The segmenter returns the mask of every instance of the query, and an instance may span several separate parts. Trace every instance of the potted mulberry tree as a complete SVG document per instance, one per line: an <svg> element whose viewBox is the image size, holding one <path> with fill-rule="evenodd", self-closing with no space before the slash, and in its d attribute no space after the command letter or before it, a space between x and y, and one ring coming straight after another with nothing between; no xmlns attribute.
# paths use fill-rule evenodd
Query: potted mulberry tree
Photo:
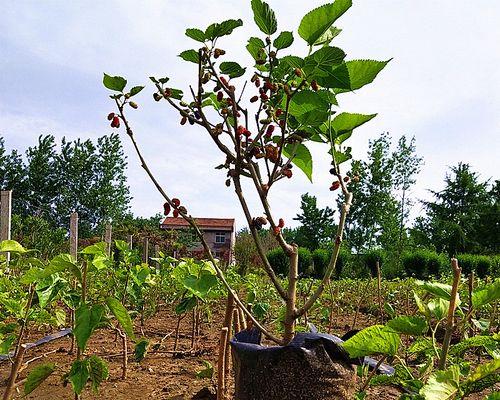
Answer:
<svg viewBox="0 0 500 400"><path fill-rule="evenodd" d="M225 185L233 188L242 209L267 274L284 304L284 328L282 336L278 336L259 323L227 282L200 230L184 205L162 188L141 153L138 141L127 115L128 111L138 107L133 98L145 87L139 86L128 88L126 79L105 74L103 83L110 90L117 109L108 116L113 128L124 127L136 150L142 166L164 198L164 213L184 218L196 232L221 281L258 332L275 343L278 352L268 357L269 349L259 353L258 343L240 343L258 340L247 337L235 338L236 399L281 399L286 391L288 399L311 398L346 398L350 397L348 363L332 368L332 359L340 350L320 335L313 339L295 333L295 324L318 300L334 271L342 242L344 225L353 198L349 188L351 177L343 167L351 157L351 147L347 144L355 129L376 116L342 111L339 102L343 94L355 91L372 82L389 61L348 60L345 52L332 44L341 31L334 23L351 7L351 0L337 0L308 12L301 21L297 33L279 29L275 14L268 4L260 0L251 0L251 7L260 35L249 38L246 46L252 62L247 66L231 59L228 36L244 23L239 19L229 19L203 28L188 28L185 33L193 42L193 48L182 52L179 56L193 67L193 81L181 89L174 87L168 77L151 77L156 101L167 104L178 116L181 125L196 125L209 136L222 155L218 168L225 171ZM287 243L281 231L285 223L273 213L270 194L277 185L292 184L298 169L312 181L313 158L307 145L312 142L322 143L331 161L332 184L326 188L343 199L336 234L333 240L333 252L324 275L303 306L297 305L298 249L294 243ZM288 278L282 281L274 272L266 256L258 232L262 229L270 229L289 260ZM259 210L251 210L242 187L242 180L248 180L260 201ZM303 52L290 54L289 48L296 39L303 43ZM269 365L279 366L278 372L269 370Z"/></svg>

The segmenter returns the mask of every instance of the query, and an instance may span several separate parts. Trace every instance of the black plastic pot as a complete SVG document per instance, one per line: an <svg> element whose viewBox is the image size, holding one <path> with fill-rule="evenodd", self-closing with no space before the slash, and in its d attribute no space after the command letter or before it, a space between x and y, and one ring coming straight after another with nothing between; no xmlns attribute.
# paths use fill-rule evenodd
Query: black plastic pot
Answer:
<svg viewBox="0 0 500 400"><path fill-rule="evenodd" d="M235 400L313 400L352 399L356 389L354 364L366 363L374 367L376 363L373 359L356 360L350 359L347 353L340 344L343 340L334 336L315 332L309 333L298 333L292 342L285 346L278 346L266 347L261 345L261 336L260 331L253 329L243 331L235 335L231 342L235 380ZM393 373L392 367L382 366L381 373Z"/></svg>

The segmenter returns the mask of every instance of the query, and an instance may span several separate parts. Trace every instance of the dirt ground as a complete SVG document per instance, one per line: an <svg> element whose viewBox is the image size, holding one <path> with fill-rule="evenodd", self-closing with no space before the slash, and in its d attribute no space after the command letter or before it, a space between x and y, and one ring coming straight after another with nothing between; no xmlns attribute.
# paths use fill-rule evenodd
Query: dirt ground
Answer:
<svg viewBox="0 0 500 400"><path fill-rule="evenodd" d="M188 353L191 347L191 324L189 317L182 321L178 346L179 354L173 354L174 338L173 332L176 326L176 317L165 310L160 310L156 316L146 321L143 329L144 335L152 344L159 343L162 338L169 335L155 351L151 350L143 361L138 363L129 357L127 380L120 379L122 374L120 353L121 349L120 340L114 343L114 333L110 330L100 330L94 333L89 343L87 354L97 354L109 362L109 379L102 384L98 394L94 394L87 388L82 395L82 399L123 400L155 399L174 400L189 400L203 388L214 388L214 382L207 378L198 380L196 373L204 368L203 359L216 366L218 335L222 319L222 311L216 312L212 317L212 324L203 324L196 346L196 352L192 354ZM62 375L67 372L75 356L67 354L71 343L71 338L66 337L27 351L25 359L30 364L20 373L19 380L22 381L33 367L44 362L56 362L58 369L48 379L27 398L41 400L66 400L74 398L70 386L64 387L62 383ZM402 392L392 387L379 387L370 389L368 399L398 399ZM352 316L340 316L334 321L333 328L334 332L341 333L352 323ZM10 362L3 362L0 366L0 384L3 392L10 369ZM360 315L358 319L358 327L363 327L375 322L365 315ZM30 331L28 341L33 341L44 336L46 332ZM15 398L22 398L22 384ZM142 334L138 326L135 332L139 338ZM130 342L129 353L133 353L133 348Z"/></svg>

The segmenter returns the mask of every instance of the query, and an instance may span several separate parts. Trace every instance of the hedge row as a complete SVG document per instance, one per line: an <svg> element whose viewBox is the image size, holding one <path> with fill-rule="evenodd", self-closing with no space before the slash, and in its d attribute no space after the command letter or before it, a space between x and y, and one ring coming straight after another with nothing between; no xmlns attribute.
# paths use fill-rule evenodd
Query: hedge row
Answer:
<svg viewBox="0 0 500 400"><path fill-rule="evenodd" d="M337 278L341 277L360 278L377 275L377 261L385 278L407 277L414 277L420 279L427 279L449 273L451 269L449 256L428 250L420 249L403 253L401 257L388 254L382 250L372 250L362 254L350 254L348 250L342 249L339 255L333 277ZM324 275L331 259L332 250L318 249L312 252L305 248L299 248L299 275L320 279ZM467 275L473 271L479 277L483 278L488 275L495 276L500 276L500 256L490 256L466 254L462 254L457 256L463 274ZM280 247L267 253L271 266L278 275L287 276L289 267L289 259Z"/></svg>

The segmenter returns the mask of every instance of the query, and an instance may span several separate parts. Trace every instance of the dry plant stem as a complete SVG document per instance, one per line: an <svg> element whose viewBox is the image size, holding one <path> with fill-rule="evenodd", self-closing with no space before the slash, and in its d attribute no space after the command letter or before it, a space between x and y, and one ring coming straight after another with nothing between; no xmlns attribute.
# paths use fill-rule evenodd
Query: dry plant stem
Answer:
<svg viewBox="0 0 500 400"><path fill-rule="evenodd" d="M455 311L458 288L460 281L461 270L458 264L458 260L454 258L451 260L454 276L454 278L452 287L451 296L444 336L440 358L438 367L440 370L444 370L446 366L446 360L449 347L454 324L454 315Z"/></svg>
<svg viewBox="0 0 500 400"><path fill-rule="evenodd" d="M468 323L469 327L469 335L473 337L474 331L472 325L473 310L472 297L472 293L474 289L474 273L473 271L469 274L468 281L468 297L469 305L468 303L469 308L466 322Z"/></svg>
<svg viewBox="0 0 500 400"><path fill-rule="evenodd" d="M324 276L318 287L312 295L301 308L297 311L296 316L298 318L311 308L323 292L326 286L329 282L332 274L335 269L338 258L343 237L345 223L352 201L352 194L346 190L345 193L345 201L343 205L336 235L335 243L331 259Z"/></svg>
<svg viewBox="0 0 500 400"><path fill-rule="evenodd" d="M127 376L128 353L127 338L126 334L118 329L119 328L115 328L115 332L119 335L122 340L122 354L121 352L122 360L122 380L126 380Z"/></svg>
<svg viewBox="0 0 500 400"><path fill-rule="evenodd" d="M229 294L227 299L225 315L223 326L228 329L228 337L230 337L230 332L232 324L232 320L234 304L234 298ZM230 364L231 358L229 340L227 340L226 343L224 358L224 362L225 376L229 376L230 372Z"/></svg>
<svg viewBox="0 0 500 400"><path fill-rule="evenodd" d="M246 330L247 329L247 325L245 316L242 310L238 307L237 310L238 310L241 327L242 330Z"/></svg>
<svg viewBox="0 0 500 400"><path fill-rule="evenodd" d="M384 319L383 315L383 311L381 293L381 276L380 265L379 261L376 262L377 276L377 293L379 309L379 315L380 323L383 324Z"/></svg>
<svg viewBox="0 0 500 400"><path fill-rule="evenodd" d="M296 309L296 299L298 275L298 247L294 243L292 253L289 257L290 260L289 269L288 297L286 301L286 311L284 325L284 343L287 344L291 342L294 336L295 331Z"/></svg>
<svg viewBox="0 0 500 400"><path fill-rule="evenodd" d="M223 400L226 398L225 394L226 386L225 363L225 357L226 349L228 338L228 327L222 327L220 335L219 350L218 367L218 371L217 400Z"/></svg>
<svg viewBox="0 0 500 400"><path fill-rule="evenodd" d="M235 335L241 331L241 325L239 313L237 306L233 310L233 329Z"/></svg>
<svg viewBox="0 0 500 400"><path fill-rule="evenodd" d="M23 360L26 349L26 345L22 344L19 348L16 355L14 362L11 369L11 374L10 374L6 389L3 396L3 400L10 400L12 396L15 387L15 383L18 375L19 370Z"/></svg>
<svg viewBox="0 0 500 400"><path fill-rule="evenodd" d="M218 266L208 245L202 233L193 218L185 213L180 212L181 217L187 221L194 230L199 239L213 266L219 279L226 288L233 296L238 305L252 321L255 326L269 339L278 344L282 344L282 340L272 334L257 321L244 305L227 281L222 270ZM171 207L175 208L175 207L170 198L163 189L149 168L139 148L129 124L124 115L123 105L116 100L116 103L120 113L120 115L125 125L127 134L131 140L135 150L140 160L141 165L159 192L170 205Z"/></svg>
<svg viewBox="0 0 500 400"><path fill-rule="evenodd" d="M360 391L365 391L374 375L376 374L379 368L386 358L387 356L384 355L377 363L375 367L371 372L367 378Z"/></svg>

